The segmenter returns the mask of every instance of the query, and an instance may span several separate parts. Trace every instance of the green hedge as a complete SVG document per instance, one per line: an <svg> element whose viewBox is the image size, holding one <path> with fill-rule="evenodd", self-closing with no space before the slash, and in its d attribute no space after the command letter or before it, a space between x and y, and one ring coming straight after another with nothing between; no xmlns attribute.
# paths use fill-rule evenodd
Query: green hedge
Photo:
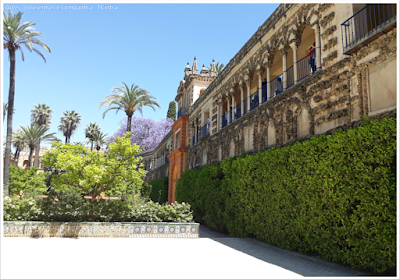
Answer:
<svg viewBox="0 0 400 280"><path fill-rule="evenodd" d="M31 197L12 197L4 196L3 201L3 219L6 221L43 221L80 222L84 221L91 222L95 221L102 222L193 222L193 215L189 204L185 203L159 204L140 197L127 195L125 201L119 200L101 200L95 203L91 203L84 199L79 192L72 191L58 192L51 191L47 198ZM55 196L59 200L52 200Z"/></svg>
<svg viewBox="0 0 400 280"><path fill-rule="evenodd" d="M150 199L154 202L158 202L158 203L162 204L168 201L168 176L163 178L158 179L148 182L152 187L150 195Z"/></svg>
<svg viewBox="0 0 400 280"><path fill-rule="evenodd" d="M272 148L254 155L242 155L222 161L221 166L209 166L200 171L185 171L177 183L176 197L178 202L184 201L191 204L195 218L215 229L226 228L232 236L254 236L272 245L291 250L316 253L328 260L349 264L355 268L372 269L377 272L382 272L396 265L396 119L382 119L373 121L365 120L361 127L345 131L340 131L333 135L324 135L278 149Z"/></svg>

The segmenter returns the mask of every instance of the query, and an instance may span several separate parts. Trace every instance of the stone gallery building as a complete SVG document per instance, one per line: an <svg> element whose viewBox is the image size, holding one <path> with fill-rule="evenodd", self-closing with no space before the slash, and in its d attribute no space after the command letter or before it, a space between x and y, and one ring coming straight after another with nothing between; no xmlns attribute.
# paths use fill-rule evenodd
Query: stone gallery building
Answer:
<svg viewBox="0 0 400 280"><path fill-rule="evenodd" d="M247 153L253 153L273 147L279 147L320 134L333 134L337 128L347 129L356 126L364 116L379 118L396 115L397 81L397 27L397 4L281 4L251 37L220 73L216 72L214 62L209 72L203 66L200 71L195 57L192 67L188 64L184 70L184 78L180 82L175 100L178 104L178 115L171 131L154 150L142 154L144 167L148 172L146 180L150 181L162 177L169 177L169 203L175 201L175 184L183 171L201 168L212 163L218 163L227 158Z"/></svg>

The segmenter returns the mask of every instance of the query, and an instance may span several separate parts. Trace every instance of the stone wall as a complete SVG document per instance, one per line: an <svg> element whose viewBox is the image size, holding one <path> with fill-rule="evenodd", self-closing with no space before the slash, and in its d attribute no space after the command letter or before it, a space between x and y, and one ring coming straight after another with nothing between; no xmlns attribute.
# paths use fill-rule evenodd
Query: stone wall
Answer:
<svg viewBox="0 0 400 280"><path fill-rule="evenodd" d="M359 125L363 116L379 117L389 116L396 117L397 76L396 61L396 37L397 27L362 48L356 53L350 56L343 56L341 60L326 55L325 66L319 71L302 80L285 91L244 115L218 132L204 139L189 149L189 158L187 162L187 169L197 169L212 163L217 163L226 158L246 153L253 153L264 150L270 147L279 147L323 133L332 133L338 128L346 129ZM336 25L326 25L326 29L322 31L327 43L332 45L337 40L330 40L334 35L339 36L333 27L340 23L336 21ZM336 52L340 52L341 45L337 45ZM335 12L332 16L323 17L327 20L335 16Z"/></svg>

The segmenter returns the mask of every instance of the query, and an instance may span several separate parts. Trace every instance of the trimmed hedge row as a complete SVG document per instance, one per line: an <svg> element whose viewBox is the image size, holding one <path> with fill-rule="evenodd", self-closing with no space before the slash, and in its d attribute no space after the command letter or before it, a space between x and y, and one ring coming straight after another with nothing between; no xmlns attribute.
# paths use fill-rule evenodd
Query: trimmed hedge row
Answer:
<svg viewBox="0 0 400 280"><path fill-rule="evenodd" d="M162 204L168 201L168 177L158 179L148 182L152 187L150 194L150 198L153 202L157 202L161 204Z"/></svg>
<svg viewBox="0 0 400 280"><path fill-rule="evenodd" d="M328 260L349 264L355 268L372 269L377 272L382 272L396 265L396 119L384 119L373 121L366 119L361 127L330 135L314 136L309 140L278 149L272 148L254 155L243 155L223 160L220 166L210 165L199 171L185 171L177 182L176 197L178 202L184 201L191 204L195 220L206 224L213 229L225 229L233 236L254 236L272 245L291 250L316 253Z"/></svg>

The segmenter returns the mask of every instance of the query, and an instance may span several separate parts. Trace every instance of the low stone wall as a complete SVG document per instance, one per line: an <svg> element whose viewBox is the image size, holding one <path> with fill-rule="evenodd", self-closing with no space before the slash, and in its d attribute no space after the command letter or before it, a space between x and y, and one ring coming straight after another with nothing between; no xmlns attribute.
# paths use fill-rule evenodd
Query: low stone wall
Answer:
<svg viewBox="0 0 400 280"><path fill-rule="evenodd" d="M79 237L86 237L141 238L199 238L199 223L179 223L157 222L151 222L145 223L140 222L124 223L80 222L27 222L23 221L7 222L5 221L3 225L4 237Z"/></svg>

